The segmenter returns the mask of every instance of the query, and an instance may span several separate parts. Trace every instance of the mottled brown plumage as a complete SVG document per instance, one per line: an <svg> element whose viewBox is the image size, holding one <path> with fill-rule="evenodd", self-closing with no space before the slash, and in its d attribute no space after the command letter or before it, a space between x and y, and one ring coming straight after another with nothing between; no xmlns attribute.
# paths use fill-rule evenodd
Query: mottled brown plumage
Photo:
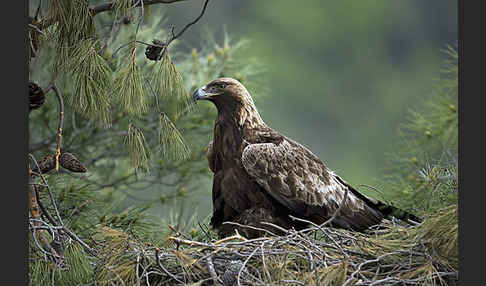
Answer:
<svg viewBox="0 0 486 286"><path fill-rule="evenodd" d="M253 229L222 223L228 221L267 229L275 233L277 229L259 222L265 221L287 228L301 229L307 225L292 220L289 215L305 219L321 225L337 211L347 190L347 198L339 213L332 222L332 226L361 231L380 222L384 217L393 213L398 209L379 202L375 202L361 194L325 166L323 162L304 146L280 134L265 124L261 118L249 93L241 83L232 78L219 78L194 92L194 100L209 100L216 106L218 113L214 128L214 139L208 144L207 155L209 167L214 174L212 194L213 204L213 214L211 223L221 237L233 234L235 229L249 237L262 236L263 232ZM410 214L405 215L411 218L418 219Z"/></svg>

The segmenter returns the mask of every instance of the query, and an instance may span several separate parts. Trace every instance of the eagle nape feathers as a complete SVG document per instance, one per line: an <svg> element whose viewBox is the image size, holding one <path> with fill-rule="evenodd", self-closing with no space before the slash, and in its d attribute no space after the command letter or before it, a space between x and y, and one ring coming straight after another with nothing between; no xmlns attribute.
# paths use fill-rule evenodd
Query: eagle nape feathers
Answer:
<svg viewBox="0 0 486 286"><path fill-rule="evenodd" d="M281 134L264 123L247 89L237 80L230 78L217 78L194 92L193 97L196 102L201 100L213 102L218 112L214 127L213 141L209 143L206 156L213 175L212 197L213 209L211 224L221 238L233 234L235 229L249 238L263 236L264 232L251 228L240 227L236 225L222 223L231 222L266 229L275 234L276 229L260 222L268 222L286 229L293 227L297 229L305 228L308 224L290 219L289 215L320 224L326 222L339 209L330 226L362 232L371 226L379 224L383 219L391 216L406 221L411 220L419 222L419 218L403 210L369 198L360 193L332 171L315 155L303 145Z"/></svg>

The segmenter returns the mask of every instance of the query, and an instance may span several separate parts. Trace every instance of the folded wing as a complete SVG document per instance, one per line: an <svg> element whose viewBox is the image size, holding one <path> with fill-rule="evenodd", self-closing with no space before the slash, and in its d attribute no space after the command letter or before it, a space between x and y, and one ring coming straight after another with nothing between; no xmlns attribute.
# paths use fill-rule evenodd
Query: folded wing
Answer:
<svg viewBox="0 0 486 286"><path fill-rule="evenodd" d="M377 210L373 209L373 205L370 200L351 187L339 177L326 167L322 161L303 145L289 139L285 138L280 144L269 143L249 144L242 153L242 163L249 176L254 180L277 201L294 214L302 218L308 218L314 221L322 222L331 217L341 204L347 189L348 193L345 202L341 209L338 216L333 220L333 224L342 227L360 231L381 221L383 215Z"/></svg>

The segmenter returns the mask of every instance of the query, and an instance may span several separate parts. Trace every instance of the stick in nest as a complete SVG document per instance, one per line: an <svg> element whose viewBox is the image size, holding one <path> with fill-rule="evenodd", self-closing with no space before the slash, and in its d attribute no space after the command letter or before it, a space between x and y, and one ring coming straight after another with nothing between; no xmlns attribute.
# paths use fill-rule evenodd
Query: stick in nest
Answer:
<svg viewBox="0 0 486 286"><path fill-rule="evenodd" d="M254 227L256 226L245 225L234 222L227 221L222 223L223 224L235 225L239 227L252 229L254 230L261 231L267 233L272 236L277 236L276 234L268 230L262 228Z"/></svg>

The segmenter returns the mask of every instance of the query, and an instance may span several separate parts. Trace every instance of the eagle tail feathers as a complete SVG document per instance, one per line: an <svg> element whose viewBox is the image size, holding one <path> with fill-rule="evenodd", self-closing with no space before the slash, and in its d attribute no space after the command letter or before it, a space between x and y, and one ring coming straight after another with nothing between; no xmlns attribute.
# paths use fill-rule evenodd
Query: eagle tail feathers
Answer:
<svg viewBox="0 0 486 286"><path fill-rule="evenodd" d="M409 220L419 223L422 222L422 219L411 213L399 208L392 205L386 204L382 202L378 201L374 206L374 208L378 210L386 216L384 217L393 217L395 218L403 221L409 223Z"/></svg>
<svg viewBox="0 0 486 286"><path fill-rule="evenodd" d="M413 214L409 212L389 204L376 200L372 200L367 197L359 192L346 182L336 175L336 178L343 184L347 186L352 193L365 202L366 206L365 210L363 214L367 220L375 220L375 218L379 218L379 220L367 226L377 224L384 218L389 218L393 217L400 220L410 224L409 220L419 223L423 220L422 219ZM360 214L361 212L357 213Z"/></svg>

